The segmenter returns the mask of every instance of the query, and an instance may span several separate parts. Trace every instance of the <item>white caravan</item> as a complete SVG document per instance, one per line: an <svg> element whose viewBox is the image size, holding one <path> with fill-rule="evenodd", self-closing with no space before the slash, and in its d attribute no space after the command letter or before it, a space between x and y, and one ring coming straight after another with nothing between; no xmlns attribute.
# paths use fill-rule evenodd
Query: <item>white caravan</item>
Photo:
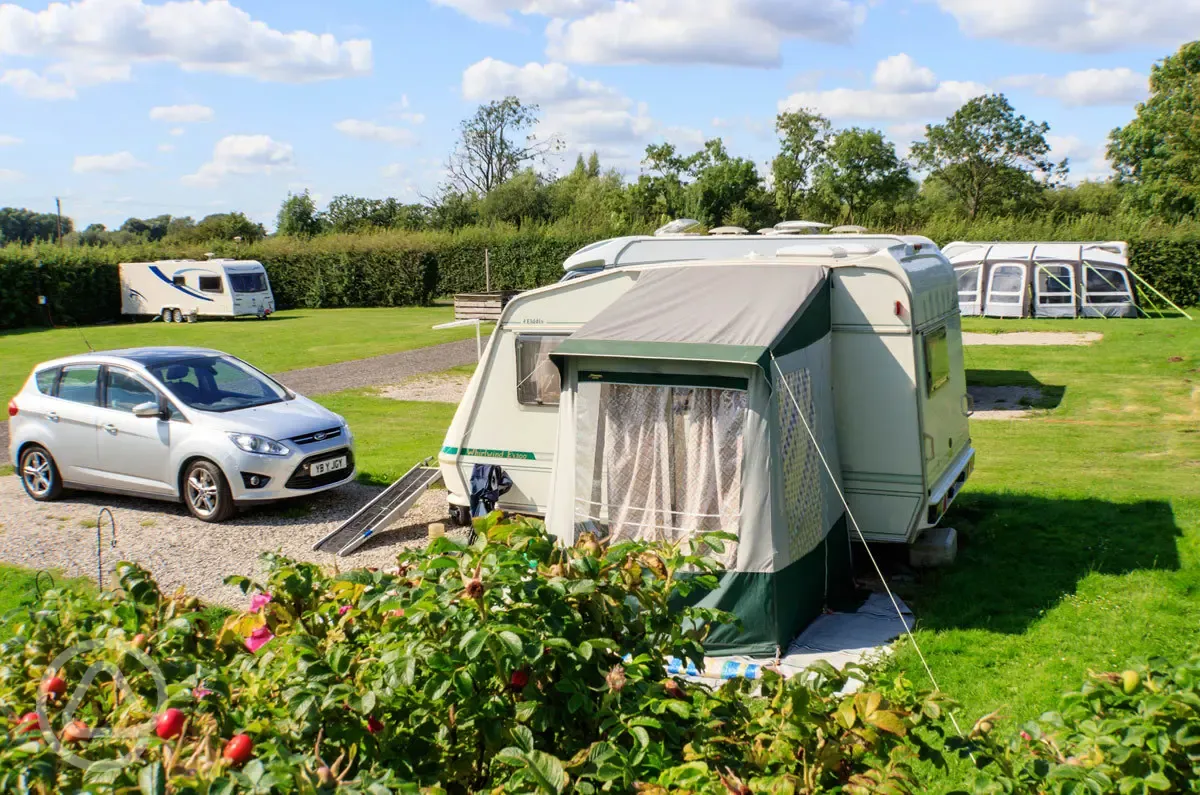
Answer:
<svg viewBox="0 0 1200 795"><path fill-rule="evenodd" d="M476 464L499 464L514 482L497 506L502 510L544 515L551 501L550 486L558 426L560 373L548 357L560 343L623 296L643 274L664 263L782 264L831 268L832 373L838 450L847 501L868 540L908 542L938 521L973 470L975 452L971 444L956 281L950 264L927 238L878 235L794 238L740 236L623 238L590 245L567 260L565 281L518 295L505 308L448 431L439 461L453 514L460 523L469 519L471 473Z"/></svg>
<svg viewBox="0 0 1200 795"><path fill-rule="evenodd" d="M228 317L251 316L265 317L275 311L275 304L266 272L262 264L254 260L210 259L206 260L165 260L149 263L122 263L119 267L123 314L137 316L159 316L164 322L178 322L195 317Z"/></svg>

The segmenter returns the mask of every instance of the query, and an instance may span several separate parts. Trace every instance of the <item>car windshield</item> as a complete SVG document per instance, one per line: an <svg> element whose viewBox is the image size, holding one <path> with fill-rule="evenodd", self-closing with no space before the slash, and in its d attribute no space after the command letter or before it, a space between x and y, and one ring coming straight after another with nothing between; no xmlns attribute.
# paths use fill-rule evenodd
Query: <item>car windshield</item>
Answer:
<svg viewBox="0 0 1200 795"><path fill-rule="evenodd" d="M267 288L266 275L261 272L245 272L241 273L233 272L227 272L227 276L233 292L238 293L244 293L265 292Z"/></svg>
<svg viewBox="0 0 1200 795"><path fill-rule="evenodd" d="M230 356L203 356L148 365L147 370L180 401L193 408L207 411L222 412L255 407L285 401L289 395L282 387Z"/></svg>

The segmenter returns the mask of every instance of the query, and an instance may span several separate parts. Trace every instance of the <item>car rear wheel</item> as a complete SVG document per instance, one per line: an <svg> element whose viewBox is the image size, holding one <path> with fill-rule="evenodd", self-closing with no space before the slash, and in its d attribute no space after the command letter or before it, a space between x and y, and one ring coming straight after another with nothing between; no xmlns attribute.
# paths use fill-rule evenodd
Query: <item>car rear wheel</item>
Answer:
<svg viewBox="0 0 1200 795"><path fill-rule="evenodd" d="M19 461L19 470L24 488L30 497L38 501L51 501L57 499L62 493L62 481L53 459L47 450L34 444L23 451Z"/></svg>
<svg viewBox="0 0 1200 795"><path fill-rule="evenodd" d="M214 464L205 460L198 460L189 465L183 479L183 495L185 504L191 514L201 521L215 523L221 522L233 516L236 510L228 484L221 470Z"/></svg>
<svg viewBox="0 0 1200 795"><path fill-rule="evenodd" d="M184 315L180 309L174 309L172 312L172 321L176 323L180 323L184 322Z"/></svg>

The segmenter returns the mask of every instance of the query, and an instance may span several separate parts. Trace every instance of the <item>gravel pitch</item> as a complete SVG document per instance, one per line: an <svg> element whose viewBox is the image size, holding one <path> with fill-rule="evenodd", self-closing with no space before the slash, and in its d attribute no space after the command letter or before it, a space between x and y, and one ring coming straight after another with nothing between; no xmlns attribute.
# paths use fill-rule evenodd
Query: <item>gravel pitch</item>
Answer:
<svg viewBox="0 0 1200 795"><path fill-rule="evenodd" d="M437 374L413 377L400 384L382 387L379 391L379 396L402 401L414 401L460 403L470 381L470 376L452 374Z"/></svg>
<svg viewBox="0 0 1200 795"><path fill-rule="evenodd" d="M476 359L476 343L474 338L392 354L275 374L272 376L302 395L309 396L345 390L396 384L411 376L444 371L456 366L475 363Z"/></svg>
<svg viewBox="0 0 1200 795"><path fill-rule="evenodd" d="M305 499L249 509L224 524L206 524L193 519L180 504L98 494L70 493L55 503L38 503L26 496L17 477L0 477L0 561L25 567L60 571L69 576L97 577L96 521L101 508L110 507L116 524L116 547L111 547L107 518L101 532L106 586L117 560L133 560L150 570L166 593L182 586L206 602L242 608L246 601L240 590L223 584L225 575L260 575L259 554L275 550L296 559L315 562L339 569L393 566L399 551L426 544L428 523L444 521L448 535L465 540L466 531L449 524L445 490L428 491L403 519L401 525L380 534L346 558L314 551L310 548L381 490L355 483Z"/></svg>
<svg viewBox="0 0 1200 795"><path fill-rule="evenodd" d="M971 420L1026 419L1035 413L1034 407L1043 397L1042 390L1034 387L1012 386L973 386L968 386L968 392L972 399L975 408L971 415Z"/></svg>
<svg viewBox="0 0 1200 795"><path fill-rule="evenodd" d="M1097 332L1023 332L981 333L963 332L963 345L1038 346L1052 346L1067 345L1074 346L1089 345L1102 339L1103 335Z"/></svg>

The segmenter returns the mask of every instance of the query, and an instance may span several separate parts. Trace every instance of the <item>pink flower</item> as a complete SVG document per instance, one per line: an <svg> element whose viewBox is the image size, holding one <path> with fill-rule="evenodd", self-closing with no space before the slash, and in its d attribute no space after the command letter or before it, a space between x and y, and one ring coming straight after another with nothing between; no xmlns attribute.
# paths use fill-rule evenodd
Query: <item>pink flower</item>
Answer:
<svg viewBox="0 0 1200 795"><path fill-rule="evenodd" d="M1020 735L1022 739L1028 742L1032 740L1031 735L1027 732L1021 730Z"/></svg>
<svg viewBox="0 0 1200 795"><path fill-rule="evenodd" d="M193 688L192 692L193 698L199 700L215 692L204 687L202 682L200 686Z"/></svg>
<svg viewBox="0 0 1200 795"><path fill-rule="evenodd" d="M249 612L254 613L258 612L268 603L272 601L272 595L268 593L256 593L251 596Z"/></svg>
<svg viewBox="0 0 1200 795"><path fill-rule="evenodd" d="M405 615L405 611L402 609L396 609L391 611L391 616L395 618L403 618Z"/></svg>
<svg viewBox="0 0 1200 795"><path fill-rule="evenodd" d="M339 609L339 616L344 615L352 609L350 605L342 605Z"/></svg>
<svg viewBox="0 0 1200 795"><path fill-rule="evenodd" d="M274 636L269 627L264 625L255 629L245 641L245 645L248 650L252 652L256 652L268 643Z"/></svg>

